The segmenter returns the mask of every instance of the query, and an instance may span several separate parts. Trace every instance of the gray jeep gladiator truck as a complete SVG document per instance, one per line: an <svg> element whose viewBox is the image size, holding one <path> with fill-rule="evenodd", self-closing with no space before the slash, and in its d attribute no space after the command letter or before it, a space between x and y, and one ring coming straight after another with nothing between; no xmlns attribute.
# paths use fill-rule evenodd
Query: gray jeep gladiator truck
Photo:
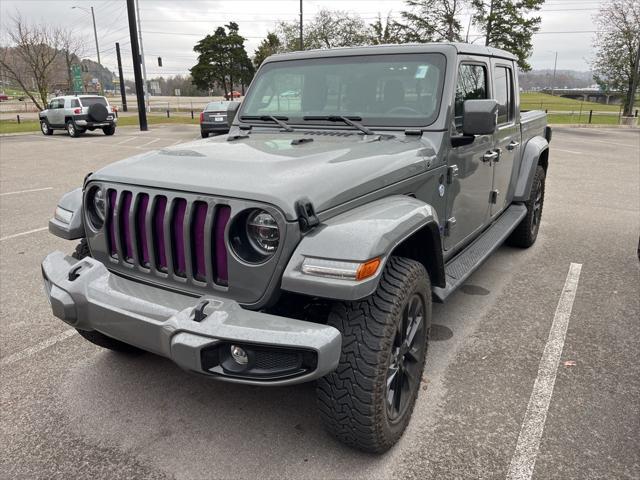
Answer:
<svg viewBox="0 0 640 480"><path fill-rule="evenodd" d="M432 300L442 302L503 242L526 248L535 242L540 224L551 134L543 111L520 112L516 57L502 50L465 44L426 44L366 47L289 53L268 57L254 79L227 136L177 145L117 162L87 176L82 187L63 196L49 225L52 234L80 242L72 257L56 250L43 260L42 273L53 313L94 344L114 350L142 349L169 358L184 369L216 380L275 387L316 380L319 411L329 431L347 444L372 452L383 452L398 440L408 423L420 388L430 332Z"/></svg>

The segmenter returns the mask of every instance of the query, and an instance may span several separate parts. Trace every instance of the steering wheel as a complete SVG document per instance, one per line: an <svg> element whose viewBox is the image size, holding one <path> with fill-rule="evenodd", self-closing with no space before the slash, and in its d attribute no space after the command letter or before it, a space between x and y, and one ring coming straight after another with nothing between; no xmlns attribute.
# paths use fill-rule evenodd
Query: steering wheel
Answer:
<svg viewBox="0 0 640 480"><path fill-rule="evenodd" d="M419 116L423 115L422 113L413 108L405 106L398 106L392 108L385 113L390 114L406 112L415 115Z"/></svg>

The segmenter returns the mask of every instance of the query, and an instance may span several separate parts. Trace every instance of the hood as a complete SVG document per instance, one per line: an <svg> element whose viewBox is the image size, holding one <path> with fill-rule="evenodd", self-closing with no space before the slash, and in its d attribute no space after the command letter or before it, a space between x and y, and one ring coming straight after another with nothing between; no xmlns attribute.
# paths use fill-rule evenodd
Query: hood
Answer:
<svg viewBox="0 0 640 480"><path fill-rule="evenodd" d="M433 158L442 135L415 137L402 134L367 136L341 131L325 131L280 133L269 129L256 130L249 137L227 142L225 136L191 142L139 155L111 164L92 175L91 179L220 196L248 199L271 204L281 209L289 220L296 220L295 202L303 198L309 198L318 213L358 197L426 171L428 161ZM301 138L314 140L296 144L291 141Z"/></svg>

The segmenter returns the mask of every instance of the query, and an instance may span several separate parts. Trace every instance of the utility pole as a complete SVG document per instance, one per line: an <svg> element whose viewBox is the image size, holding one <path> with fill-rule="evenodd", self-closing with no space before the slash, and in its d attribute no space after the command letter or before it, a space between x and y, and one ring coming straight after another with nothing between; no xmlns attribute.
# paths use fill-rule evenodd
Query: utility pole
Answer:
<svg viewBox="0 0 640 480"><path fill-rule="evenodd" d="M141 131L147 131L148 129L145 105L144 93L141 66L141 60L138 42L138 33L136 27L135 0L126 0L127 4L128 19L134 72L137 99L139 122Z"/></svg>
<svg viewBox="0 0 640 480"><path fill-rule="evenodd" d="M121 94L123 111L126 112L128 111L127 104L126 95L126 91L123 74L122 65L121 59L120 46L117 41L115 45L116 47L117 61L118 66L120 89Z"/></svg>
<svg viewBox="0 0 640 480"><path fill-rule="evenodd" d="M300 18L299 25L299 46L300 50L304 50L303 35L303 0L300 0L300 5L299 14Z"/></svg>
<svg viewBox="0 0 640 480"><path fill-rule="evenodd" d="M145 61L143 44L142 39L141 25L141 21L139 7L139 0L136 0L136 13L138 25L139 42L141 59L142 69L142 74L144 82L144 92L145 102L148 102L148 95L149 97L147 82L147 78Z"/></svg>
<svg viewBox="0 0 640 480"><path fill-rule="evenodd" d="M555 54L554 67L552 83L551 90L551 95L553 96L555 92L555 85L556 75L557 63L558 53L556 50Z"/></svg>
<svg viewBox="0 0 640 480"><path fill-rule="evenodd" d="M490 44L490 38L492 31L493 10L494 8L494 0L491 0L490 3L489 16L488 14L486 30L485 46L489 46Z"/></svg>

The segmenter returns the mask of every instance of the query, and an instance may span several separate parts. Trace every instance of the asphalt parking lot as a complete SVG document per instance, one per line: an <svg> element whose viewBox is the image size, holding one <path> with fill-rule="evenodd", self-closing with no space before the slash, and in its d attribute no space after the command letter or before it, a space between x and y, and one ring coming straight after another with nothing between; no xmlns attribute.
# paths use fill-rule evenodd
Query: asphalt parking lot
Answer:
<svg viewBox="0 0 640 480"><path fill-rule="evenodd" d="M444 305L434 305L434 329L421 392L409 428L397 446L381 457L363 454L343 446L325 433L316 414L314 385L268 389L218 383L183 372L167 360L148 354L132 357L109 352L89 344L52 315L42 289L40 261L55 248L70 253L76 244L51 236L45 229L59 196L81 184L85 174L111 162L149 150L199 138L197 126L158 126L144 133L121 127L113 138L95 132L74 140L60 132L51 137L35 134L0 138L0 318L1 419L0 478L93 478L412 478L524 478L518 462L533 462L535 479L640 479L640 278L637 252L640 227L640 132L636 130L555 128L553 138L542 225L537 243L527 251L502 246ZM546 371L542 361L550 348L561 348L557 370ZM567 335L559 343L549 335L564 318ZM535 391L551 393L548 411L536 403ZM539 444L527 445L531 428L542 428Z"/></svg>

